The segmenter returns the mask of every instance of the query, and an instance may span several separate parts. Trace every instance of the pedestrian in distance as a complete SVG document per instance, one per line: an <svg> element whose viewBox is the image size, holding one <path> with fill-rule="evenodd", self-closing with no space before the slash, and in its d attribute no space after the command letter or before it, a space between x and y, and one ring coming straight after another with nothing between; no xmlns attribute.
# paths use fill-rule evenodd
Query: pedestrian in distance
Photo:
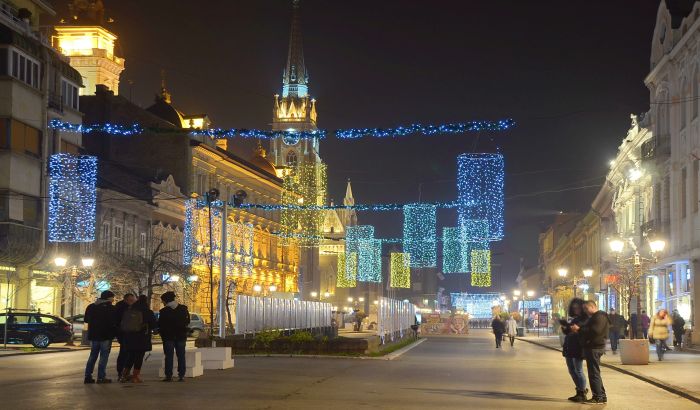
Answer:
<svg viewBox="0 0 700 410"><path fill-rule="evenodd" d="M639 323L638 315L635 313L631 313L629 321L629 331L628 331L630 340L631 339L637 339L640 335L637 334L637 331Z"/></svg>
<svg viewBox="0 0 700 410"><path fill-rule="evenodd" d="M562 354L565 359L568 370L575 385L576 394L567 400L581 403L587 401L587 383L583 368L583 361L584 357L583 350L579 335L570 328L574 325L580 326L587 318L583 308L584 301L579 298L573 298L569 305L568 312L568 320L561 319L560 324L561 331L565 335L563 345Z"/></svg>
<svg viewBox="0 0 700 410"><path fill-rule="evenodd" d="M126 362L127 352L123 345L121 338L120 323L125 310L134 303L135 303L137 299L135 295L131 293L128 293L124 295L122 300L115 305L115 327L117 331L116 337L120 345L119 352L117 358L117 372L118 378L121 378L125 362ZM130 374L125 377L130 378Z"/></svg>
<svg viewBox="0 0 700 410"><path fill-rule="evenodd" d="M648 338L648 333L650 325L651 319L647 314L645 310L642 310L641 321L641 326L644 340Z"/></svg>
<svg viewBox="0 0 700 410"><path fill-rule="evenodd" d="M90 342L90 354L86 365L84 379L84 384L100 383L111 383L111 379L106 378L106 369L111 349L112 340L115 334L114 305L113 307L114 296L113 292L107 290L102 292L100 296L95 302L90 304L86 309L84 317L84 323L88 324L88 339ZM99 357L97 382L92 377L95 365Z"/></svg>
<svg viewBox="0 0 700 410"><path fill-rule="evenodd" d="M627 323L623 316L617 313L614 308L610 309L610 313L608 317L610 321L610 326L609 335L612 353L616 354L618 346L619 339L624 336Z"/></svg>
<svg viewBox="0 0 700 410"><path fill-rule="evenodd" d="M509 338L511 347L514 345L514 341L517 334L517 323L513 316L514 315L509 315L509 317L506 323L506 331Z"/></svg>
<svg viewBox="0 0 700 410"><path fill-rule="evenodd" d="M657 356L659 361L663 361L665 351L669 349L666 342L669 336L669 328L672 324L672 321L665 309L661 309L651 320L649 331L649 340L656 345Z"/></svg>
<svg viewBox="0 0 700 410"><path fill-rule="evenodd" d="M672 313L672 328L674 337L673 342L673 347L681 347L682 343L682 339L685 329L684 330L685 325L685 321L683 317L679 314L678 310L674 309Z"/></svg>
<svg viewBox="0 0 700 410"><path fill-rule="evenodd" d="M586 361L590 388L592 392L592 397L584 402L587 404L607 404L607 397L600 371L600 361L605 352L606 338L609 333L610 323L609 319L604 311L599 310L595 302L590 300L584 302L583 308L588 318L581 325L575 324L570 326L571 331L575 333L579 333L584 355Z"/></svg>
<svg viewBox="0 0 700 410"><path fill-rule="evenodd" d="M178 365L178 381L183 382L186 371L186 361L185 348L187 339L190 316L187 306L178 303L174 292L170 291L165 293L161 296L161 300L164 306L160 311L158 322L159 333L163 341L163 347L165 358L165 378L161 381L170 382L173 380L173 365L174 353L177 357Z"/></svg>
<svg viewBox="0 0 700 410"><path fill-rule="evenodd" d="M133 372L131 378L131 382L136 383L143 383L140 377L141 369L146 352L152 351L151 332L157 325L155 317L152 311L148 306L148 298L144 295L140 295L138 300L126 309L123 314L120 323L120 329L123 346L127 354L124 366L120 380L122 383L129 381L127 376L133 367Z"/></svg>
<svg viewBox="0 0 700 410"><path fill-rule="evenodd" d="M498 315L492 319L491 325L496 341L496 348L500 348L502 343L503 337L505 333L506 329L505 328L505 324Z"/></svg>

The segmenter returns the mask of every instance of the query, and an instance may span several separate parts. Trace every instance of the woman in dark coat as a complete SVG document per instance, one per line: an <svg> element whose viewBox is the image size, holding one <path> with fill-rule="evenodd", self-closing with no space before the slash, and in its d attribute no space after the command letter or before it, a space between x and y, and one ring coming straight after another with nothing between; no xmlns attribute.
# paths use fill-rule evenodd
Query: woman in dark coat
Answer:
<svg viewBox="0 0 700 410"><path fill-rule="evenodd" d="M153 329L157 327L157 322L153 312L148 306L148 300L145 295L141 295L137 301L128 308L125 312L121 322L121 334L122 346L126 350L127 356L121 380L123 382L127 381L126 377L133 366L133 371L131 379L132 383L142 383L140 373L144 357L147 352L152 350L151 335ZM138 324L138 330L134 328L134 324Z"/></svg>
<svg viewBox="0 0 700 410"><path fill-rule="evenodd" d="M496 342L496 348L500 348L502 343L503 337L506 331L505 323L501 319L499 316L495 316L491 324L492 329L495 336Z"/></svg>
<svg viewBox="0 0 700 410"><path fill-rule="evenodd" d="M571 326L575 324L579 326L586 320L586 316L583 307L584 300L577 298L573 298L569 305L568 314L569 320L560 320L562 331L565 335L562 353L565 358L568 369L576 388L576 394L568 399L575 402L583 402L587 399L586 396L588 390L586 386L587 385L586 378L583 371L583 348L578 334L571 331Z"/></svg>

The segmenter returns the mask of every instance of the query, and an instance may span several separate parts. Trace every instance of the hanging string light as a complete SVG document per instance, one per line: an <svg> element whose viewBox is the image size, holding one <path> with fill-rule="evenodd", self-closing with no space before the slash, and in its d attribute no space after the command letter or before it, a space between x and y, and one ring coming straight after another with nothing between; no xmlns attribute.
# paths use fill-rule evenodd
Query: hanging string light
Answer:
<svg viewBox="0 0 700 410"><path fill-rule="evenodd" d="M467 242L463 241L459 227L444 227L442 240L443 244L443 273L465 273L469 271L469 253L470 251Z"/></svg>
<svg viewBox="0 0 700 410"><path fill-rule="evenodd" d="M471 249L471 285L477 287L487 287L491 286L491 253L489 249Z"/></svg>
<svg viewBox="0 0 700 410"><path fill-rule="evenodd" d="M352 253L348 254L344 253L339 253L337 256L337 272L336 287L341 288L354 288L357 284L357 267L358 263L357 260L358 256L357 253Z"/></svg>
<svg viewBox="0 0 700 410"><path fill-rule="evenodd" d="M364 138L398 138L413 135L421 135L428 136L448 134L461 134L479 132L500 132L508 130L515 126L515 122L511 118L493 121L473 121L435 125L414 124L390 128L354 128L340 129L333 131L322 130L304 131L273 131L250 129L215 129L189 130L189 134L193 136L205 136L215 139L235 138L254 139L273 139L277 138L304 139L324 139L329 134L333 134L335 138L348 140ZM50 128L62 131L86 134L93 133L102 133L112 135L130 136L146 132L153 133L183 133L182 129L167 128L145 127L138 124L125 125L108 123L98 124L75 124L53 119L49 124Z"/></svg>
<svg viewBox="0 0 700 410"><path fill-rule="evenodd" d="M429 204L418 204L408 204L404 206L403 250L411 255L411 267L418 268L435 267L437 263L436 217L436 206Z"/></svg>
<svg viewBox="0 0 700 410"><path fill-rule="evenodd" d="M285 235L298 234L299 244L303 246L319 246L323 225L323 213L320 207L326 202L327 172L326 164L320 163L300 163L284 178L281 202L288 207L281 208L281 222Z"/></svg>
<svg viewBox="0 0 700 410"><path fill-rule="evenodd" d="M193 261L194 241L193 213L197 204L196 199L185 200L185 217L183 233L183 264L186 266L191 266Z"/></svg>
<svg viewBox="0 0 700 410"><path fill-rule="evenodd" d="M97 158L93 156L81 155L75 155L62 153L51 155L48 166L49 182L48 242L94 242L95 236L96 204L97 200L96 189L97 167Z"/></svg>
<svg viewBox="0 0 700 410"><path fill-rule="evenodd" d="M411 288L410 263L410 254L406 253L390 253L390 286L396 288Z"/></svg>
<svg viewBox="0 0 700 410"><path fill-rule="evenodd" d="M465 231L466 236L472 239L480 239L488 241L496 241L503 238L504 220L504 162L502 154L488 153L475 153L458 155L458 179L457 183L458 193L458 216L459 226L463 227L469 221L482 221L486 223L487 229L483 238L475 238L472 233Z"/></svg>
<svg viewBox="0 0 700 410"><path fill-rule="evenodd" d="M357 279L361 282L371 282L378 283L382 281L381 246L381 241L374 239L360 239L359 242L358 265L357 269L358 271Z"/></svg>

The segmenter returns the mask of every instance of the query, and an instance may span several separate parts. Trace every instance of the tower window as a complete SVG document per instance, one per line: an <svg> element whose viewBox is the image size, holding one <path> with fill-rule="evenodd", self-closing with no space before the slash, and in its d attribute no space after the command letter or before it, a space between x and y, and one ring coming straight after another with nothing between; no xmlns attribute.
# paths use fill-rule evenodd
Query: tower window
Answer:
<svg viewBox="0 0 700 410"><path fill-rule="evenodd" d="M286 160L286 164L291 167L295 167L297 165L298 161L297 155L295 151L290 151L287 153Z"/></svg>

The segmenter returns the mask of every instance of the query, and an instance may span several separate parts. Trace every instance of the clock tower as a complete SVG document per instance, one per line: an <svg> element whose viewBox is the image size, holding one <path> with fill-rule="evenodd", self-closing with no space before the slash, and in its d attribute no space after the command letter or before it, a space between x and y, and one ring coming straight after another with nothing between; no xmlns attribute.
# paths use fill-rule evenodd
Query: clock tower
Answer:
<svg viewBox="0 0 700 410"><path fill-rule="evenodd" d="M293 10L289 44L287 62L283 74L282 93L274 95L273 118L272 131L312 131L317 129L316 101L309 94L309 78L304 60L301 27L300 10L300 0L293 0ZM301 163L312 164L321 162L319 154L319 139L305 139L301 140L292 136L274 138L271 142L271 160L278 169L290 169Z"/></svg>

